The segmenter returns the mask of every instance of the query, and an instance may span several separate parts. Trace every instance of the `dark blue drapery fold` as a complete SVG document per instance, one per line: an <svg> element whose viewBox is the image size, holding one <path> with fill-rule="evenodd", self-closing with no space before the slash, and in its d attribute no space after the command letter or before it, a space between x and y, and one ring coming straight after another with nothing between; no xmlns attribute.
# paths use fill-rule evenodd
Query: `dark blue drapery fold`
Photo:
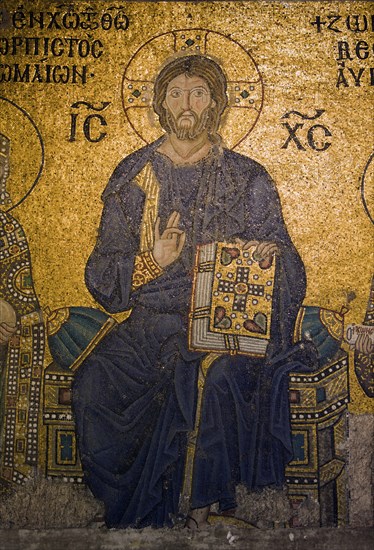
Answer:
<svg viewBox="0 0 374 550"><path fill-rule="evenodd" d="M286 230L276 189L266 171L253 160L227 150L217 151L193 166L174 166L170 160L156 151L157 142L125 158L116 169L103 196L104 208L97 244L87 264L86 283L93 296L111 313L133 307L131 317L113 330L98 346L81 367L74 382L73 401L81 457L87 482L94 494L105 503L107 525L115 527L172 525L173 518L178 512L178 501L183 479L187 435L194 427L197 393L197 370L203 355L187 350L187 322L191 294L193 261L196 245L217 241L231 241L236 238L275 242L280 252L273 297L272 338L266 358L262 360L241 356L223 356L213 364L206 378L194 471L192 506L199 507L218 501L222 510L235 506L235 485L242 483L251 488L283 484L285 463L291 458L291 447L287 389L287 377L290 370L311 368L314 360L314 350L292 345L293 326L305 292L305 274L302 262ZM132 180L150 161L160 185L159 215L164 225L174 209L181 213L181 226L187 237L181 256L157 278L131 293L131 277L135 258L139 248L144 195Z"/></svg>

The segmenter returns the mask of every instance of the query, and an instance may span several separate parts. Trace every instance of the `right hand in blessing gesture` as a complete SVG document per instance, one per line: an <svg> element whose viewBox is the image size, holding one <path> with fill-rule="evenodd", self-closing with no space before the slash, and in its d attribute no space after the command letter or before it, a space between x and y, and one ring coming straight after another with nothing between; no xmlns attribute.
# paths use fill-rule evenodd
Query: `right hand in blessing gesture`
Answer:
<svg viewBox="0 0 374 550"><path fill-rule="evenodd" d="M155 226L155 238L153 252L153 256L155 260L162 268L166 267L175 261L179 257L184 245L186 237L185 232L179 228L180 215L178 212L174 211L169 218L165 229L161 235L159 230L160 224L160 217L157 218Z"/></svg>

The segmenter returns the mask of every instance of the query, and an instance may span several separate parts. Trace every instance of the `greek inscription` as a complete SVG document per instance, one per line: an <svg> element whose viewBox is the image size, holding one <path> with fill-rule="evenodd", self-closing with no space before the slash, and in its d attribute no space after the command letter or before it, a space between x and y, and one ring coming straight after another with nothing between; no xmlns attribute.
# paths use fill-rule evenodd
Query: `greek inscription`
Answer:
<svg viewBox="0 0 374 550"><path fill-rule="evenodd" d="M353 42L349 39L337 41L335 58L338 64L336 82L335 84L338 89L352 87L359 88L363 86L373 86L373 81L374 67L353 66L359 61L365 61L372 57L374 50L374 45L368 41L361 39ZM318 14L310 24L316 29L317 33L327 30L336 33L351 33L349 38L355 36L360 33L374 32L374 15L358 14L350 14L346 16L333 14L323 17ZM346 62L352 62L352 66L346 67Z"/></svg>
<svg viewBox="0 0 374 550"><path fill-rule="evenodd" d="M93 31L100 29L106 31L112 30L117 31L126 31L130 23L128 16L123 12L121 7L114 8L118 13L114 14L107 12L101 14L89 7L79 12L74 11L71 7L65 12L61 11L54 12L50 11L45 12L43 11L37 12L24 10L23 6L21 6L11 15L11 21L14 28L18 30L27 28L32 29L76 30Z"/></svg>
<svg viewBox="0 0 374 550"><path fill-rule="evenodd" d="M313 150L318 151L325 151L331 146L331 142L323 140L323 137L331 137L332 135L330 131L324 126L320 124L317 124L308 129L307 136L307 140L309 145ZM322 139L320 136L322 133Z"/></svg>
<svg viewBox="0 0 374 550"><path fill-rule="evenodd" d="M293 126L293 128L288 122L286 123L282 123L282 127L283 126L288 130L289 134L287 139L281 148L283 149L287 149L292 142L296 145L297 149L305 151L307 149L305 149L296 135L296 133L299 129L303 128L304 124L298 123Z"/></svg>
<svg viewBox="0 0 374 550"><path fill-rule="evenodd" d="M337 72L338 72L336 86L338 89L342 86L346 88L351 86L360 87L363 83L373 87L374 83L374 67L366 68L362 67L355 69L351 67L345 67L345 63L343 61Z"/></svg>
<svg viewBox="0 0 374 550"><path fill-rule="evenodd" d="M88 66L79 67L76 65L62 65L40 64L36 64L27 64L23 65L15 64L0 64L0 82L9 83L9 82L22 83L35 83L62 84L86 84L88 77Z"/></svg>
<svg viewBox="0 0 374 550"><path fill-rule="evenodd" d="M321 33L323 29L337 33L348 31L355 33L365 32L369 30L373 33L374 29L374 15L370 17L364 14L350 15L346 17L334 14L326 16L325 20L322 20L322 17L318 15L310 24L316 29L317 33Z"/></svg>
<svg viewBox="0 0 374 550"><path fill-rule="evenodd" d="M83 124L83 132L85 137L89 142L93 143L97 143L106 137L107 133L103 132L96 133L96 137L94 137L92 126L93 121L97 121L102 126L107 126L107 122L103 116L98 114L92 114L87 116Z"/></svg>
<svg viewBox="0 0 374 550"><path fill-rule="evenodd" d="M331 146L331 142L325 139L327 137L332 137L332 134L328 128L321 124L314 124L307 129L305 129L306 134L301 139L297 133L305 127L305 123L296 123L292 125L288 122L280 123L288 132L288 137L281 147L283 149L288 149L290 145L294 145L299 151L306 151L308 146L313 150L319 152L326 151ZM315 120L321 116L326 111L322 109L317 109L314 115L308 115L294 110L286 113L280 118L283 119L290 118L291 116L295 116L299 117L303 120Z"/></svg>
<svg viewBox="0 0 374 550"><path fill-rule="evenodd" d="M346 20L347 28L349 30L353 32L364 32L367 30L368 26L368 21L366 16L364 14L363 16L357 15L351 15L353 16L348 16Z"/></svg>
<svg viewBox="0 0 374 550"><path fill-rule="evenodd" d="M318 33L320 33L322 29L325 24L327 29L338 33L342 32L340 29L334 26L334 23L340 20L342 16L336 15L330 15L328 16L327 17L328 21L323 21L321 20L321 16L316 16L315 20L311 22L311 25L315 26L317 30Z"/></svg>
<svg viewBox="0 0 374 550"><path fill-rule="evenodd" d="M339 41L337 44L337 54L336 60L339 61L352 60L356 58L360 60L364 60L368 58L371 53L374 53L374 45L369 45L365 40L360 40L353 45L346 41Z"/></svg>
<svg viewBox="0 0 374 550"><path fill-rule="evenodd" d="M85 114L80 117L80 112L73 112L70 116L70 133L68 141L73 142L77 141L77 133L79 132L89 143L99 143L107 136L107 132L102 130L102 128L108 126L105 117L101 114ZM101 105L97 106L85 101L79 101L71 105L71 109L80 109L80 107L85 107L89 110L100 111L104 111L110 104L110 102L102 102Z"/></svg>
<svg viewBox="0 0 374 550"><path fill-rule="evenodd" d="M65 55L71 58L77 56L83 58L90 57L97 59L101 57L104 51L104 45L101 40L97 39L93 40L73 38L23 37L19 36L15 36L10 38L0 37L0 54L13 56L18 55L37 56L41 56L45 57L49 56L58 57Z"/></svg>
<svg viewBox="0 0 374 550"><path fill-rule="evenodd" d="M100 38L95 38L91 33L95 31L110 31L119 32L128 30L130 22L122 6L111 6L101 11L88 6L82 9L75 10L72 4L68 5L60 4L56 10L46 11L27 10L25 5L21 5L13 12L1 10L1 22L7 20L7 25L0 25L0 29L12 28L22 32L22 36L13 31L13 36L0 36L0 55L10 58L14 56L37 57L34 64L28 63L24 64L12 63L9 59L0 66L0 82L10 82L31 83L38 82L58 84L76 83L85 84L89 78L94 78L94 72L90 71L87 64L81 67L75 62L70 66L64 58L74 58L94 61L101 58L104 53L104 44ZM32 36L23 36L28 30L35 30L37 35L39 30L48 30L57 31L63 36L48 37ZM86 128L86 133L90 140L93 136L90 125L100 123L103 127L105 122L96 117ZM60 64L43 64L49 58L58 59ZM64 36L73 32L84 33L84 37Z"/></svg>
<svg viewBox="0 0 374 550"><path fill-rule="evenodd" d="M72 30L76 30L80 25L80 20L79 15L73 12L67 12L69 13L65 13L62 17L62 25L65 29Z"/></svg>

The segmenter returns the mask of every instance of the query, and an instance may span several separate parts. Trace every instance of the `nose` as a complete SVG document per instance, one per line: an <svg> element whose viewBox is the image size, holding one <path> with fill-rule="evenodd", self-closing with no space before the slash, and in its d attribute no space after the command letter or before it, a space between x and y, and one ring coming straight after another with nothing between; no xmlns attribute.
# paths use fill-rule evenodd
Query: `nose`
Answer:
<svg viewBox="0 0 374 550"><path fill-rule="evenodd" d="M188 91L184 91L183 96L182 108L186 111L190 109L190 92Z"/></svg>

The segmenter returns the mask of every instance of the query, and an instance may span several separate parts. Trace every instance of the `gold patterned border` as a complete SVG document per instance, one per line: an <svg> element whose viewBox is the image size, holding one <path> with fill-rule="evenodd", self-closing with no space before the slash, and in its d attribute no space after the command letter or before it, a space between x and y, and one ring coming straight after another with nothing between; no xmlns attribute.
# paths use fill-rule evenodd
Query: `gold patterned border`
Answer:
<svg viewBox="0 0 374 550"><path fill-rule="evenodd" d="M159 276L162 272L162 268L158 265L150 251L148 251L140 254L135 257L134 268L132 278L132 290L135 290L141 286L153 280Z"/></svg>
<svg viewBox="0 0 374 550"><path fill-rule="evenodd" d="M140 251L143 252L149 251L153 249L154 239L154 228L157 216L160 190L160 186L154 173L150 161L136 177L135 182L145 194L145 202L141 227L142 229L140 240Z"/></svg>

